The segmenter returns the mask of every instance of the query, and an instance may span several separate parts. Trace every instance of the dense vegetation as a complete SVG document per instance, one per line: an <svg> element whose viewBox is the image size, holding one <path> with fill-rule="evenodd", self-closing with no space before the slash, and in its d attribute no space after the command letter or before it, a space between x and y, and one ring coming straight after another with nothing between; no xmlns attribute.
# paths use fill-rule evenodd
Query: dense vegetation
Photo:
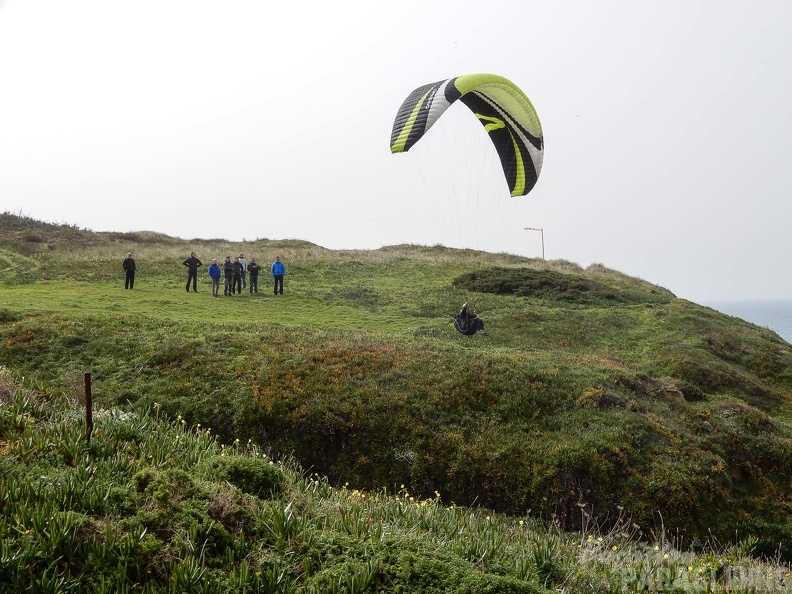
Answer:
<svg viewBox="0 0 792 594"><path fill-rule="evenodd" d="M183 419L164 420L157 408L95 409L95 430L87 443L82 409L75 401L22 388L8 372L0 369L0 591L43 593L284 593L307 594L379 592L530 594L552 591L598 594L604 592L787 592L792 576L786 566L754 560L750 554L756 540L684 553L663 537L647 542L635 542L626 523L605 534L562 532L531 517L507 517L483 510L441 505L439 492L428 499L417 498L403 486L371 492L333 486L323 477L299 473L292 465L270 459L254 443L218 443L208 428L188 428Z"/></svg>
<svg viewBox="0 0 792 594"><path fill-rule="evenodd" d="M7 214L0 215L0 363L48 394L80 395L82 373L94 373L96 399L105 407L156 407L164 417L209 429L226 443L251 442L274 458L287 455L337 485L377 492L400 484L421 500L481 506L503 513L541 518L567 530L621 528L637 539L671 535L683 546L709 539L755 538L754 553L792 559L792 424L792 348L774 333L675 297L667 290L596 265L584 270L566 261L547 262L437 247L400 246L371 251L329 251L306 242L257 240L233 245L218 239L185 241L151 233L95 233L66 225L50 225ZM181 261L194 249L203 260L244 252L265 264L280 253L288 268L286 295L273 297L265 281L259 294L212 299L205 285L199 295L183 292ZM476 300L490 335L467 338L454 332L448 320L464 299ZM134 291L124 291L120 264L125 251L133 251L140 267Z"/></svg>

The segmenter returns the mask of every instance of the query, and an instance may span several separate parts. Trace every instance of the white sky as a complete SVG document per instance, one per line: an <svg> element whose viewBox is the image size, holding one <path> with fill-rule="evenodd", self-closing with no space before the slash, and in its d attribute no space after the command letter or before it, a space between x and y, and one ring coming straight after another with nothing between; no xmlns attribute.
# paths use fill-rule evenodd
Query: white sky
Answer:
<svg viewBox="0 0 792 594"><path fill-rule="evenodd" d="M541 258L541 236L522 227L543 227L547 259L563 258L586 266L594 261L660 285L690 300L792 298L792 195L792 125L792 9L787 0L546 1L530 0L352 0L285 2L258 0L0 0L0 210L102 231L154 230L185 238L301 238L331 248L372 248L401 243L462 245ZM465 177L476 164L440 172L435 157L452 145L484 160L493 150L479 124L462 111L441 121L409 154L389 154L390 131L398 106L414 87L451 76L488 71L509 78L530 97L542 121L546 146L544 168L534 192L521 199L508 198L505 182L482 165L480 180ZM475 132L468 142L453 134L468 123ZM481 206L501 219L484 222Z"/></svg>

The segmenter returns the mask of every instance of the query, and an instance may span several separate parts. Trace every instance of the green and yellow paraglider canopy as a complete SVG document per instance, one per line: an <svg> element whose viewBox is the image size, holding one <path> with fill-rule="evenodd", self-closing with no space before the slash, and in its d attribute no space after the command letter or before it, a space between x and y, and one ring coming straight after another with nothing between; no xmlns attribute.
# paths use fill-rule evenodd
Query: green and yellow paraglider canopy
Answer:
<svg viewBox="0 0 792 594"><path fill-rule="evenodd" d="M421 86L414 90L401 105L394 122L390 144L392 153L406 152L419 140L458 98L475 114L488 134L498 153L506 180L512 196L521 196L529 193L536 183L541 170L543 158L543 137L540 121L530 101L520 89L505 78L490 74L476 74L460 76Z"/></svg>

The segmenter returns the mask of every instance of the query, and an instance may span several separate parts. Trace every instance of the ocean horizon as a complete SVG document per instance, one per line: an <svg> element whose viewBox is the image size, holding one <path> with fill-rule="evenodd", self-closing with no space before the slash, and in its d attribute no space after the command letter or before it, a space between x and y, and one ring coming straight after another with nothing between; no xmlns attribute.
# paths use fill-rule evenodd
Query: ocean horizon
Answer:
<svg viewBox="0 0 792 594"><path fill-rule="evenodd" d="M701 304L731 316L737 317L754 324L774 331L787 342L792 344L792 299L783 299L781 300L738 300L708 301Z"/></svg>

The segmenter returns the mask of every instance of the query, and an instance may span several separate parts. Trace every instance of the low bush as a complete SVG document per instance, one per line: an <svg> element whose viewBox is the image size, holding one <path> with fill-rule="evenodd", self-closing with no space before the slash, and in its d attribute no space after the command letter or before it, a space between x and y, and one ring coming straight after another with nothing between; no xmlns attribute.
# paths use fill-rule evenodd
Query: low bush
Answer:
<svg viewBox="0 0 792 594"><path fill-rule="evenodd" d="M215 482L220 481L226 481L238 488L243 492L267 499L280 497L283 489L285 480L282 471L269 460L264 458L252 458L248 456L228 455L210 457L203 461L196 470L199 475Z"/></svg>
<svg viewBox="0 0 792 594"><path fill-rule="evenodd" d="M528 268L512 268L492 267L485 270L467 273L454 279L452 284L457 287L476 292L536 298L548 301L558 301L573 304L595 306L607 306L642 303L666 303L671 299L668 295L640 288L606 284L580 274L557 272L553 270L539 270Z"/></svg>

